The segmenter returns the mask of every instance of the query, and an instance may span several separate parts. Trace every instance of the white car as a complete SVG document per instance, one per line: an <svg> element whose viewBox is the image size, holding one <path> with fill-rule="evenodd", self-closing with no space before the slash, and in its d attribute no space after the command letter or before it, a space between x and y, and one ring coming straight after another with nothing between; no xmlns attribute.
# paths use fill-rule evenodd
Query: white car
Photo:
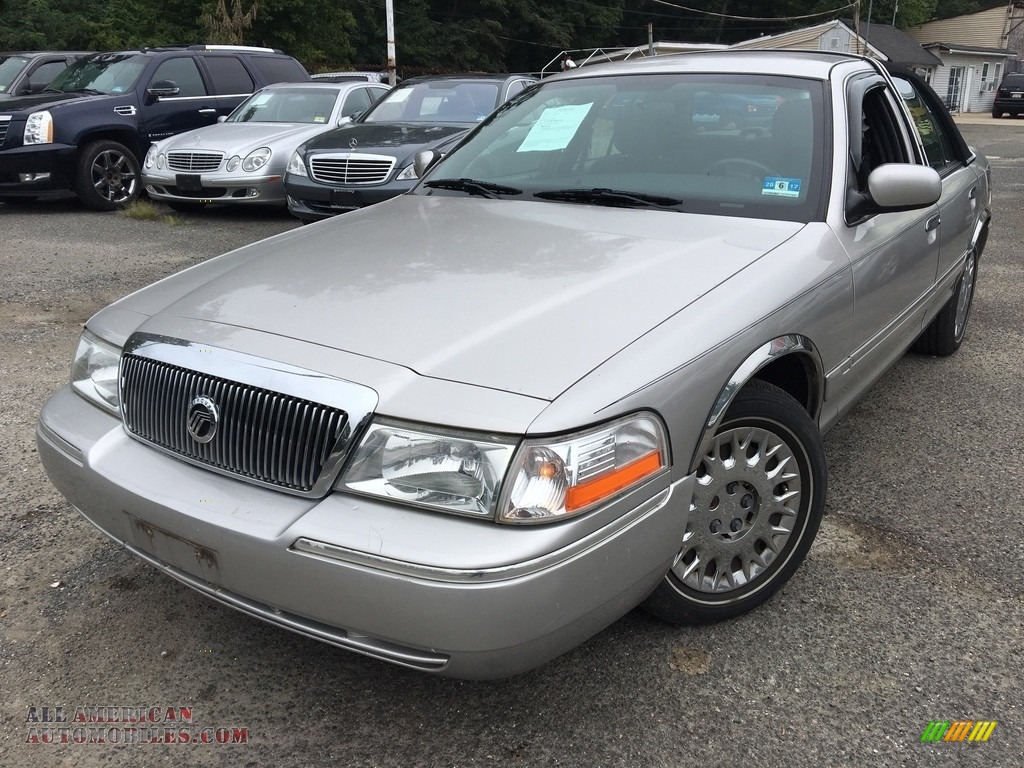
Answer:
<svg viewBox="0 0 1024 768"><path fill-rule="evenodd" d="M154 144L144 160L143 179L149 198L166 203L175 210L195 211L210 203L245 204L286 204L283 176L289 158L298 145L318 134L349 121L352 116L364 111L389 90L387 86L376 83L353 81L337 83L282 83L269 86L253 94L220 123L174 136Z"/></svg>

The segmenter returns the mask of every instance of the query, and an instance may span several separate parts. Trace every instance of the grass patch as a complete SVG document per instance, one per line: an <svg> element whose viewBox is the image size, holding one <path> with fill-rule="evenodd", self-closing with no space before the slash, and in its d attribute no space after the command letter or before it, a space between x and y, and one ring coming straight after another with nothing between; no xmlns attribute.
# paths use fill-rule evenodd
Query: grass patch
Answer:
<svg viewBox="0 0 1024 768"><path fill-rule="evenodd" d="M119 211L117 215L136 220L162 222L173 226L179 223L176 217L161 212L154 204L147 200L139 199Z"/></svg>

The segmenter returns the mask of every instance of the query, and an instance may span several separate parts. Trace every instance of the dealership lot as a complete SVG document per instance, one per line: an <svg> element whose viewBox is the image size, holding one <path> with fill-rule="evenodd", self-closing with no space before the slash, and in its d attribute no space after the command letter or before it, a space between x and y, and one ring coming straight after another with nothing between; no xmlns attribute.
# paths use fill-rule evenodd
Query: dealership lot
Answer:
<svg viewBox="0 0 1024 768"><path fill-rule="evenodd" d="M964 126L966 139L990 156L994 171L994 229L981 264L974 314L963 349L947 361L909 355L826 437L830 476L826 521L806 563L789 585L767 605L742 619L708 627L676 629L636 611L578 649L529 674L498 683L468 683L424 677L299 638L213 604L119 550L73 512L44 479L34 452L34 423L41 402L64 382L81 322L109 300L225 250L298 226L286 213L208 210L171 224L84 212L73 200L15 208L0 205L0 344L3 473L0 524L0 765L401 766L650 766L752 762L764 765L1020 765L1024 747L1024 714L1019 696L1024 618L1024 545L1021 516L1024 333L1021 198L1024 187L1024 120L1004 120ZM986 743L921 743L921 735L932 721L997 721ZM74 708L106 720L107 743L76 743ZM152 707L161 709L145 726L176 743L116 744ZM245 744L181 743L206 729L245 732ZM167 720L166 708L191 708L191 722ZM72 744L30 743L60 732L63 727ZM59 705L68 723L36 722Z"/></svg>

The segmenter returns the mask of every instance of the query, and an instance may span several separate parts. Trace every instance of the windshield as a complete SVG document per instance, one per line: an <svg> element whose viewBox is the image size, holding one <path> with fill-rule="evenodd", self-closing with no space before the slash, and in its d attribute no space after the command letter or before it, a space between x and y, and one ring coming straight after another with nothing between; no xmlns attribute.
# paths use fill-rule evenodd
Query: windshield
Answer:
<svg viewBox="0 0 1024 768"><path fill-rule="evenodd" d="M512 99L431 172L416 194L468 194L465 182L506 187L523 192L514 199L543 199L559 204L640 205L686 211L802 221L821 216L821 192L824 182L824 137L830 135L826 125L822 82L788 77L675 73L609 76L549 82Z"/></svg>
<svg viewBox="0 0 1024 768"><path fill-rule="evenodd" d="M234 110L228 117L226 122L233 123L248 122L328 124L339 94L337 89L309 89L293 88L262 91L251 96Z"/></svg>
<svg viewBox="0 0 1024 768"><path fill-rule="evenodd" d="M372 123L383 122L463 123L472 124L477 123L492 112L497 104L499 84L491 82L438 80L398 86L391 91L370 110L360 122Z"/></svg>
<svg viewBox="0 0 1024 768"><path fill-rule="evenodd" d="M52 81L46 90L66 92L91 91L106 94L118 94L132 90L136 82L150 59L144 55L110 53L97 55L77 61L66 69Z"/></svg>
<svg viewBox="0 0 1024 768"><path fill-rule="evenodd" d="M0 93L5 93L11 85L14 79L24 68L28 61L26 58L14 56L0 56Z"/></svg>

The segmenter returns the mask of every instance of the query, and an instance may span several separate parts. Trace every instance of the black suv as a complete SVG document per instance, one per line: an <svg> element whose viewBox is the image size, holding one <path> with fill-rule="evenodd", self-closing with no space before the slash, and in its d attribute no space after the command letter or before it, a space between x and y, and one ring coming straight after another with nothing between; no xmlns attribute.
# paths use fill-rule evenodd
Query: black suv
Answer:
<svg viewBox="0 0 1024 768"><path fill-rule="evenodd" d="M50 51L46 52L33 51L31 52L0 52L0 99L6 100L12 97L38 93L45 89L51 81L77 59L92 55L88 52Z"/></svg>
<svg viewBox="0 0 1024 768"><path fill-rule="evenodd" d="M52 191L73 190L87 208L110 211L130 204L141 192L140 163L152 141L214 123L220 115L226 116L254 90L274 82L310 80L300 63L278 50L266 48L194 45L140 49L96 54L73 63L40 94L0 101L0 202L23 201Z"/></svg>
<svg viewBox="0 0 1024 768"><path fill-rule="evenodd" d="M1024 111L1024 73L1011 73L1006 75L1000 83L996 92L992 113L993 118L999 118L1005 113L1009 113L1013 118Z"/></svg>

